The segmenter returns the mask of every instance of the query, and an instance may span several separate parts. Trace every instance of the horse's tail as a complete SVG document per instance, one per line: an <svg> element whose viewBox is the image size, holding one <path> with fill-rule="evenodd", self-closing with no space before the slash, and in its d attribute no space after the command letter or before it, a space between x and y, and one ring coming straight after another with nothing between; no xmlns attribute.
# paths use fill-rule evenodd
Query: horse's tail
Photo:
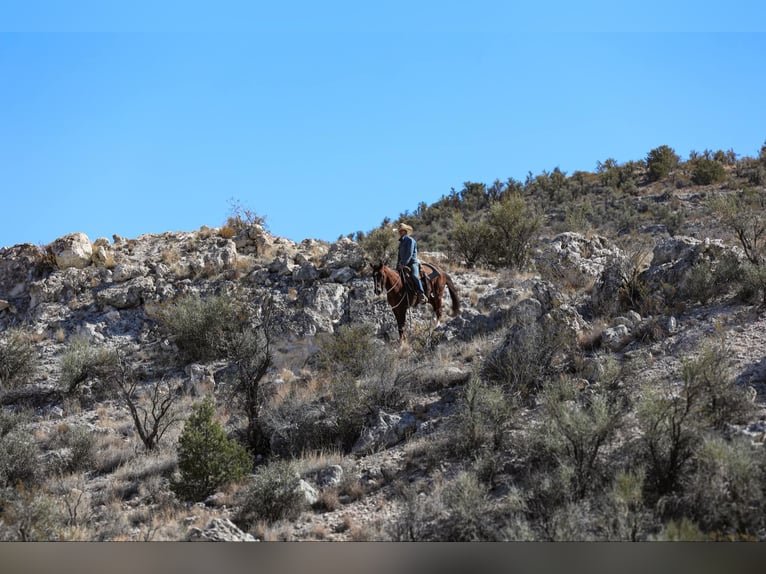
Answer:
<svg viewBox="0 0 766 574"><path fill-rule="evenodd" d="M452 315L456 317L461 314L460 303L460 299L456 288L451 278L448 274L444 273L446 283L450 296L452 303Z"/></svg>

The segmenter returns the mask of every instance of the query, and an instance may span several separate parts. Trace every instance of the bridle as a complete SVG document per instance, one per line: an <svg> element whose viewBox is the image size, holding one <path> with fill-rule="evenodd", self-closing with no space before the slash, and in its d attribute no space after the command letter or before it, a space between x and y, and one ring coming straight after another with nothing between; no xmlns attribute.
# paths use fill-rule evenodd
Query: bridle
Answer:
<svg viewBox="0 0 766 574"><path fill-rule="evenodd" d="M380 294L382 290L386 289L386 296L390 295L393 290L397 288L398 284L403 286L402 278L397 275L397 278L390 288L385 288L385 282L386 276L381 269L373 271L374 289L376 295ZM399 301L396 305L392 305L392 309L398 308L407 298L406 290L403 289L403 294Z"/></svg>

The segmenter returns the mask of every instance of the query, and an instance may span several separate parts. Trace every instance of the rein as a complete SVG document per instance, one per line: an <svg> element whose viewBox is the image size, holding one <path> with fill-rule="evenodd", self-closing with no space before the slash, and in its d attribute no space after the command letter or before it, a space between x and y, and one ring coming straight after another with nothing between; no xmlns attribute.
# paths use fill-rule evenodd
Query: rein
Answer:
<svg viewBox="0 0 766 574"><path fill-rule="evenodd" d="M400 276L397 273L397 280L392 285L390 289L387 289L386 294L387 296L401 283L403 292L402 296L397 304L392 306L392 309L396 309L406 300L407 296L406 288L404 288L404 284Z"/></svg>

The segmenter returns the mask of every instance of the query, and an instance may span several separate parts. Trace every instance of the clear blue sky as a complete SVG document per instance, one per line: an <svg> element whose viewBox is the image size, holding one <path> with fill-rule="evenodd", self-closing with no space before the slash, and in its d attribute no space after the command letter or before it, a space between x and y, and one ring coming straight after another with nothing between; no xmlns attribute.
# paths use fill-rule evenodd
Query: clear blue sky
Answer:
<svg viewBox="0 0 766 574"><path fill-rule="evenodd" d="M0 0L0 247L26 242L43 244L76 230L92 238L198 229L201 225L220 226L229 214L232 199L264 216L272 233L298 241L308 237L330 240L358 230L367 231L422 202L431 203L468 181L490 182L558 168L564 171L594 170L598 161L613 158L620 162L642 159L650 149L666 143L684 158L691 150L732 149L742 156L755 156L766 139L766 5L760 0L736 0L707 7L696 1L568 2L462 1L311 2L179 1L151 2Z"/></svg>

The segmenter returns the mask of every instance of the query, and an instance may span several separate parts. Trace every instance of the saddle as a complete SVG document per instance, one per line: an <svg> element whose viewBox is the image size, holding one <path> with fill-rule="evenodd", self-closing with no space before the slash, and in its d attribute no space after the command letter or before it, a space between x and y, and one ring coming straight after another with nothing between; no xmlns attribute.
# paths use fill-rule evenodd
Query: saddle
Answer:
<svg viewBox="0 0 766 574"><path fill-rule="evenodd" d="M403 284L409 296L410 295L415 295L418 291L410 266L404 266L400 272ZM430 299L430 295L432 290L432 278L425 272L423 263L420 266L420 278L426 299Z"/></svg>

